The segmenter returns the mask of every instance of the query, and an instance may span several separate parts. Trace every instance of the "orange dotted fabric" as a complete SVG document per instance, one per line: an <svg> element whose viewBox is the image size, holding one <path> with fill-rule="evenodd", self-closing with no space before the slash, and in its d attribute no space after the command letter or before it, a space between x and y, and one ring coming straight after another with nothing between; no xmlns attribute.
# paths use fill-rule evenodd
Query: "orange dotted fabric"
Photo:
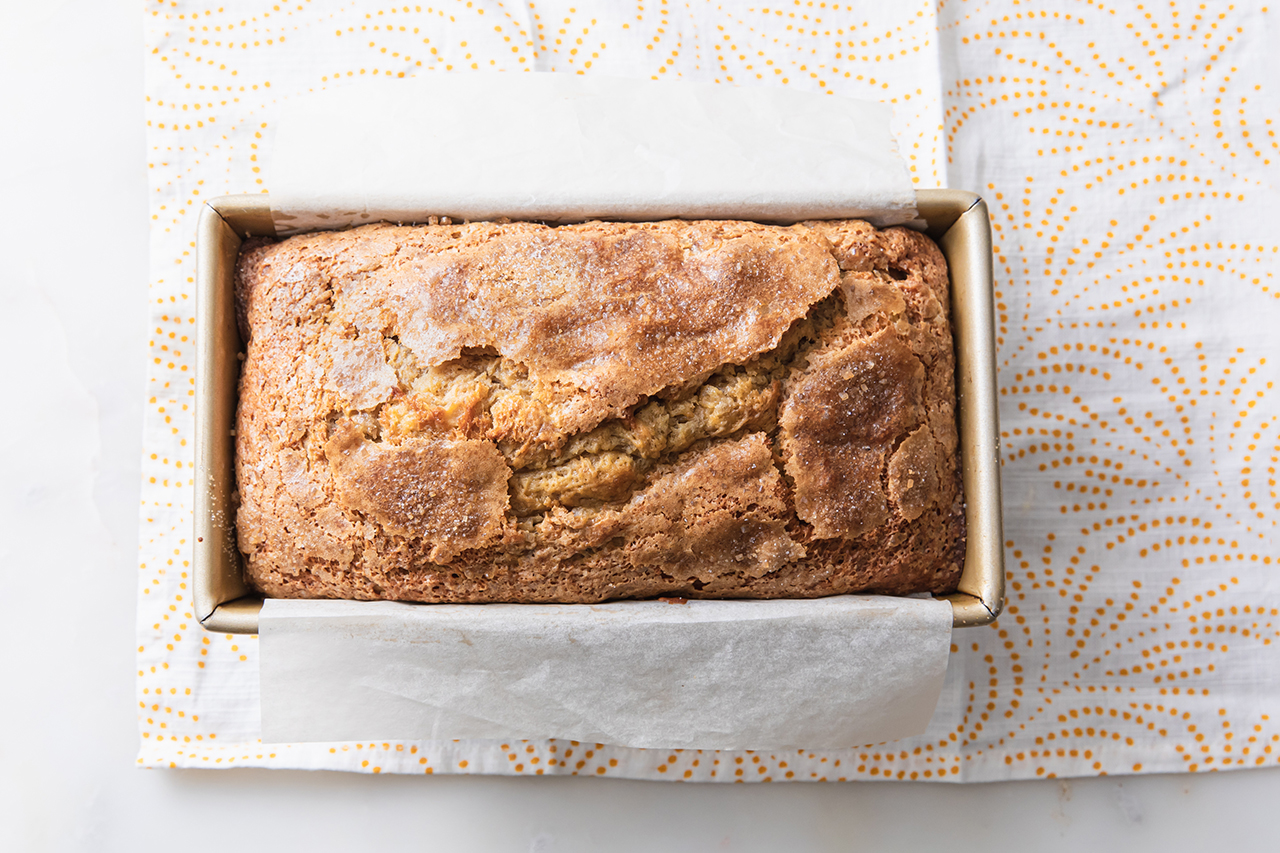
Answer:
<svg viewBox="0 0 1280 853"><path fill-rule="evenodd" d="M1276 12L1253 4L1030 2L1006 0L887 3L782 2L746 7L701 2L539 3L197 2L146 3L148 131L152 234L152 306L140 553L138 676L140 765L154 767L268 766L415 773L581 774L681 780L750 781L865 779L984 780L1271 766L1280 763L1280 505L1276 484L1280 431L1274 327L1280 326L1277 58ZM560 741L261 745L258 739L257 638L203 633L190 608L195 222L206 197L270 188L266 156L281 100L357 77L383 79L484 68L606 74L790 87L891 102L899 142L917 185L975 189L988 200L994 229L1009 605L997 625L956 631L946 687L928 733L915 739L856 750L773 753L638 750Z"/></svg>

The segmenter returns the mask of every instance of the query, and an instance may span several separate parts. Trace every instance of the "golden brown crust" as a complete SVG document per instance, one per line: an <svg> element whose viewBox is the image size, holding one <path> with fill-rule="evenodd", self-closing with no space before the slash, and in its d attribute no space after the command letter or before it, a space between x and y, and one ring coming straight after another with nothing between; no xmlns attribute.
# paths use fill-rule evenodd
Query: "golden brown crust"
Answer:
<svg viewBox="0 0 1280 853"><path fill-rule="evenodd" d="M936 245L915 232L844 220L779 227L737 222L590 223L555 228L527 223L362 228L245 245L237 270L238 313L248 346L238 423L239 537L250 582L267 595L432 601L597 601L628 596L802 597L859 591L948 591L958 581L964 536L958 465L946 270Z"/></svg>
<svg viewBox="0 0 1280 853"><path fill-rule="evenodd" d="M796 515L812 526L815 538L856 538L881 525L888 518L889 508L882 478L887 456L896 440L921 423L924 367L891 326L867 338L857 337L839 349L824 352L811 359L807 370L792 376L780 416L780 441L787 472L794 482Z"/></svg>
<svg viewBox="0 0 1280 853"><path fill-rule="evenodd" d="M391 448L370 442L349 421L341 423L334 437L325 444L325 453L331 466L338 503L371 519L390 535L423 541L429 561L445 565L463 551L491 546L501 535L508 506L507 483L511 472L498 450L487 441L414 438Z"/></svg>

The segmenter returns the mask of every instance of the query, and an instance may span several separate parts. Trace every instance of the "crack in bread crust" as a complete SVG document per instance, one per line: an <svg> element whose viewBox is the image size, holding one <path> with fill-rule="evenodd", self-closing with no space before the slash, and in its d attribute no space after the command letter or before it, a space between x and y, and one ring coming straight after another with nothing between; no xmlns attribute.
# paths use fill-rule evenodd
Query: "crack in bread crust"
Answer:
<svg viewBox="0 0 1280 853"><path fill-rule="evenodd" d="M749 223L593 223L555 228L519 223L364 228L245 245L238 268L238 319L249 342L238 417L239 537L250 582L266 595L431 601L592 601L673 594L700 597L807 597L857 591L949 591L959 578L964 542L945 266L935 245L917 233L844 220L780 228Z"/></svg>

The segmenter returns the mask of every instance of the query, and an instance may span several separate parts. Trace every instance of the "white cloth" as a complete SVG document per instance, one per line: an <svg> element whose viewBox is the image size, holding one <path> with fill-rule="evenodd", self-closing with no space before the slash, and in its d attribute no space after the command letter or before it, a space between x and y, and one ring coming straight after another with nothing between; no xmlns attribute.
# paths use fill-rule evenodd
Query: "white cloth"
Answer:
<svg viewBox="0 0 1280 853"><path fill-rule="evenodd" d="M1182 3L1144 10L1074 5L1034 12L1006 0L947 3L938 21L931 3L761 8L736 12L698 1L679 9L583 9L556 2L527 7L484 2L442 13L428 6L387 9L318 2L299 9L228 4L218 12L181 0L166 9L148 9L147 112L152 182L152 356L145 438L139 617L140 764L151 766L270 766L406 772L558 773L717 780L880 778L975 780L1272 766L1280 759L1280 581L1277 577L1277 359L1267 337L1280 314L1276 222L1277 12ZM919 186L947 183L985 195L995 226L1009 607L995 627L957 632L943 695L928 734L872 749L759 753L638 750L565 742L372 742L264 747L258 740L256 639L203 633L190 611L192 244L197 206L208 196L268 188L263 158L280 100L334 80L482 68L549 70L796 87L892 102L899 142Z"/></svg>

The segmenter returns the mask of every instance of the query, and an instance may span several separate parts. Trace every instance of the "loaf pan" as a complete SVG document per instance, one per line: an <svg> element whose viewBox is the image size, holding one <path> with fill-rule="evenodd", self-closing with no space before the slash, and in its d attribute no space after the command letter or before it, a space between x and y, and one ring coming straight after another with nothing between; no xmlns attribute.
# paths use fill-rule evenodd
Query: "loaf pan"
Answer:
<svg viewBox="0 0 1280 853"><path fill-rule="evenodd" d="M209 632L256 634L262 599L245 584L235 531L234 430L240 366L243 355L234 306L234 273L240 245L249 236L276 235L267 194L221 196L207 202L200 213L197 241L196 492L194 523L194 601L197 618ZM920 190L917 203L928 234L938 243L949 265L952 288L952 319L956 351L960 446L968 532L965 563L957 592L945 596L952 606L955 628L985 625L995 620L1005 604L995 357L991 234L986 205L977 194L958 190Z"/></svg>

